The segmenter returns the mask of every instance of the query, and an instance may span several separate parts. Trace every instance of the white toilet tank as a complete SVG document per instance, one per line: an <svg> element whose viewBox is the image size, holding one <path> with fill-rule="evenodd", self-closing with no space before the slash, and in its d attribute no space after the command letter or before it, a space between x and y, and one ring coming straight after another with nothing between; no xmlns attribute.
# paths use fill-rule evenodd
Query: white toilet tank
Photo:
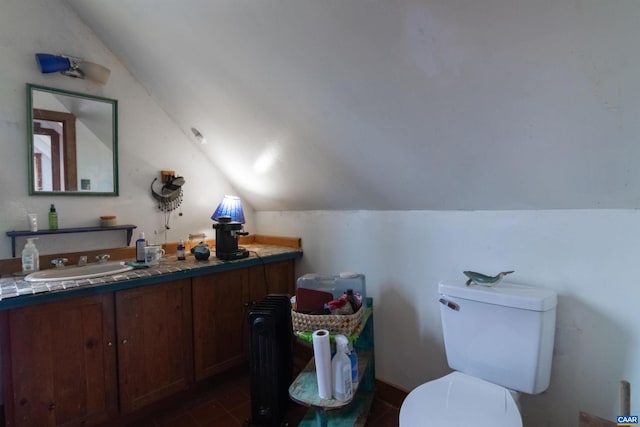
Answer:
<svg viewBox="0 0 640 427"><path fill-rule="evenodd" d="M467 286L462 282L440 282L439 287L441 315L445 347L449 366L453 369L488 381L516 391L532 394L541 393L549 387L555 330L557 294L551 290L503 282L491 287L476 285Z"/></svg>

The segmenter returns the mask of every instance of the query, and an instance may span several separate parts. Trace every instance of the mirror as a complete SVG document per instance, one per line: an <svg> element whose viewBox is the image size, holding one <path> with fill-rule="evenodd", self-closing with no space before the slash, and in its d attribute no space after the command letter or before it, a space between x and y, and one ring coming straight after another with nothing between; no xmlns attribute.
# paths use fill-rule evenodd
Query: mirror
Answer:
<svg viewBox="0 0 640 427"><path fill-rule="evenodd" d="M28 137L29 163L29 195L71 195L118 196L117 151L117 100L45 87L27 83Z"/></svg>

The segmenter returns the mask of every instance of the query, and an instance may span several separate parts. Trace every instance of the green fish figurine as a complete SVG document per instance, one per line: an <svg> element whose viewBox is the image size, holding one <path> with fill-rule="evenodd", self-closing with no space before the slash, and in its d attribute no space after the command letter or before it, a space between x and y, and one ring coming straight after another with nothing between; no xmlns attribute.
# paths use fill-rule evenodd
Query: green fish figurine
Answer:
<svg viewBox="0 0 640 427"><path fill-rule="evenodd" d="M489 276L479 273L471 271L464 271L463 273L469 278L466 282L467 287L468 286L473 283L473 284L485 286L493 286L499 283L503 278L505 276L514 272L515 271L508 271L502 272L495 276Z"/></svg>

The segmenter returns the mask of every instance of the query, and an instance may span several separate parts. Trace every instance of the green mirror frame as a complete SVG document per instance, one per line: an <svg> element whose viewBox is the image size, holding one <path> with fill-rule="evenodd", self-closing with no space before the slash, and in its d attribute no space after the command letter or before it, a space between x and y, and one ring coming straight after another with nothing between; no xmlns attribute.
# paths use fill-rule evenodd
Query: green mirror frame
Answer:
<svg viewBox="0 0 640 427"><path fill-rule="evenodd" d="M27 118L29 195L119 196L118 178L117 119L117 100L32 84L27 84Z"/></svg>

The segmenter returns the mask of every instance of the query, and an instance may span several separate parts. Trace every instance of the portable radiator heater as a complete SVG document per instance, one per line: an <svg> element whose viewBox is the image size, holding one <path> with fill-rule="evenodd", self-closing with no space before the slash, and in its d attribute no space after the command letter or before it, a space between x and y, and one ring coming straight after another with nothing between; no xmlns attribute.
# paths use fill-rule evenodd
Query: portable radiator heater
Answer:
<svg viewBox="0 0 640 427"><path fill-rule="evenodd" d="M251 308L248 315L248 319L250 331L250 360L251 420L244 425L250 426L271 427L286 425L285 417L289 402L288 389L292 379L293 353L293 342L290 299L288 295L270 294Z"/></svg>

